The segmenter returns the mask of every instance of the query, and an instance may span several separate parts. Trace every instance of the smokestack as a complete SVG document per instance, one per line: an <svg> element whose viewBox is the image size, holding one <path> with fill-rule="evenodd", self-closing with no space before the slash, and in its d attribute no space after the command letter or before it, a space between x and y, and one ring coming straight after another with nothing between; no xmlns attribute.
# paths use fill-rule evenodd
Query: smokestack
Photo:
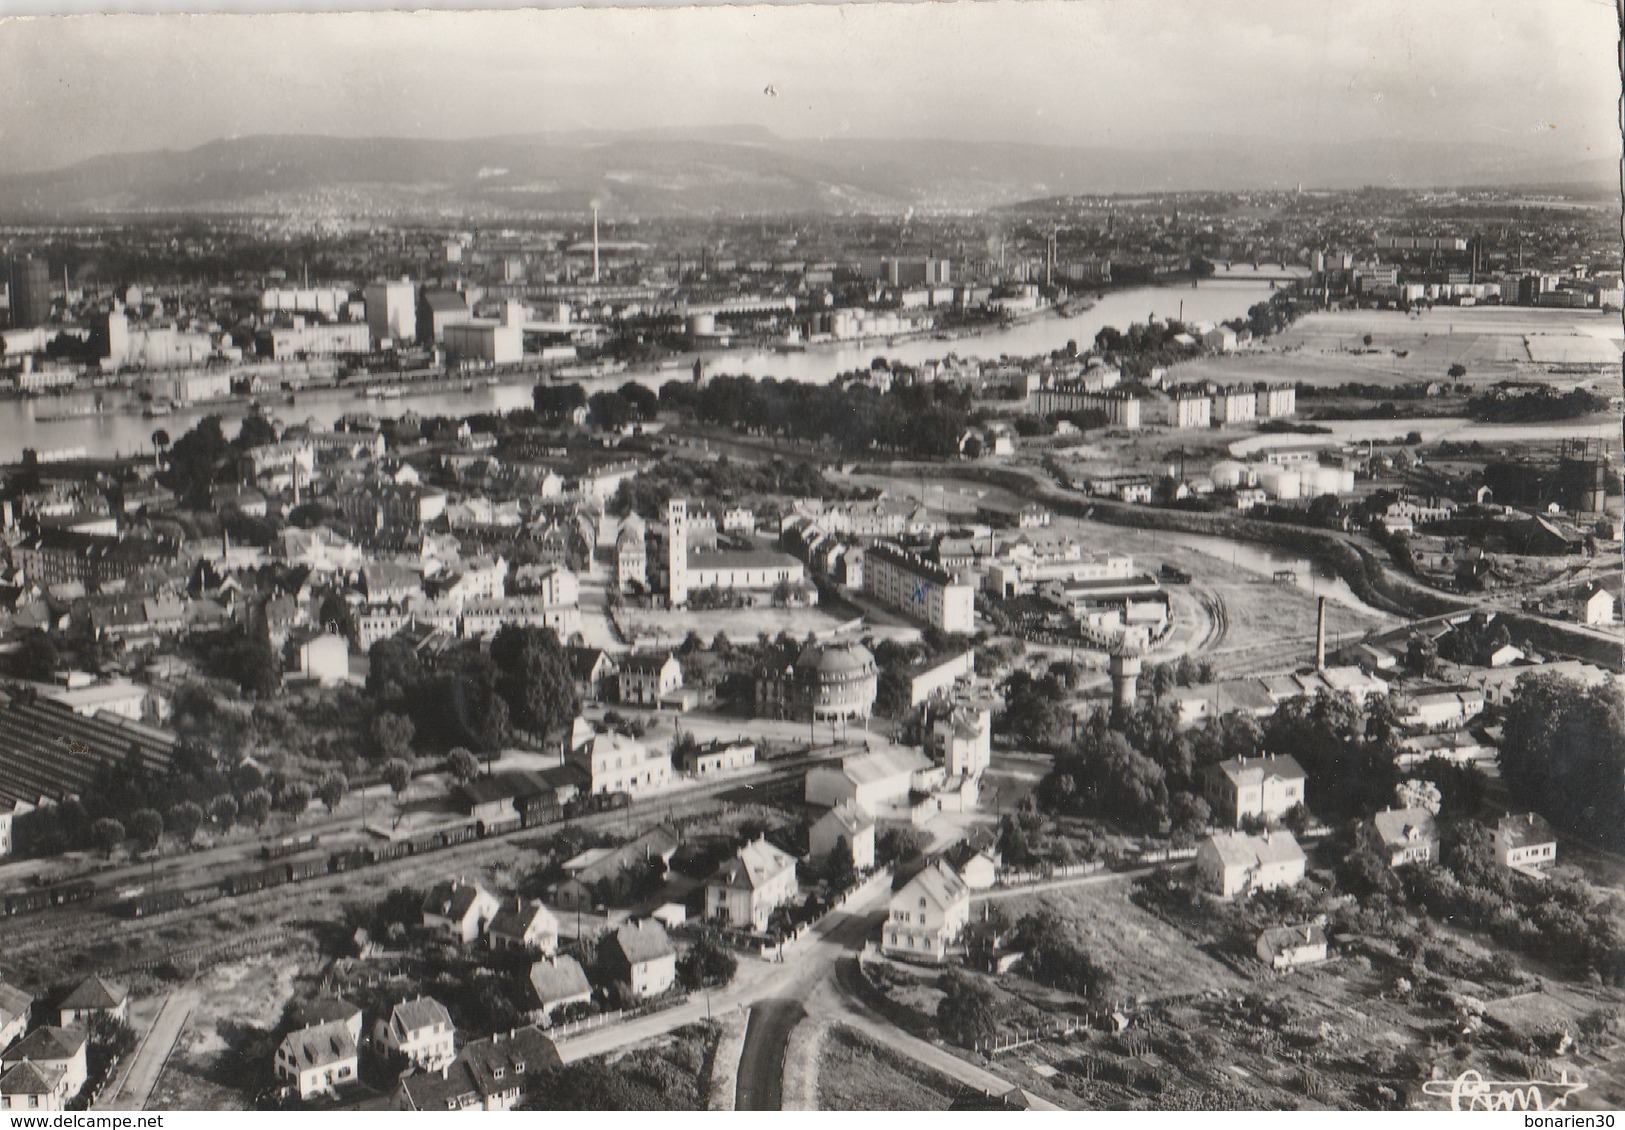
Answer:
<svg viewBox="0 0 1625 1130"><path fill-rule="evenodd" d="M595 203L593 210L593 282L597 284L600 280L599 238L598 208Z"/></svg>
<svg viewBox="0 0 1625 1130"><path fill-rule="evenodd" d="M1316 671L1324 671L1325 667L1326 632L1326 597L1318 597L1317 610L1316 655Z"/></svg>

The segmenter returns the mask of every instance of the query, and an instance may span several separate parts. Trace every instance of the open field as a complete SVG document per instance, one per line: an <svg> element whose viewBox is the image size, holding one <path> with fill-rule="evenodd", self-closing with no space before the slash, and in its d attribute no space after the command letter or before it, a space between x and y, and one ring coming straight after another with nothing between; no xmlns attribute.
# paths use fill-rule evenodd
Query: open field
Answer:
<svg viewBox="0 0 1625 1130"><path fill-rule="evenodd" d="M1234 989L1244 982L1228 967L1214 960L1178 931L1130 900L1131 884L1126 880L1077 887L1006 900L1001 906L1013 921L1047 906L1062 916L1072 927L1078 943L1111 970L1115 978L1114 994L1129 998L1155 998Z"/></svg>
<svg viewBox="0 0 1625 1130"><path fill-rule="evenodd" d="M818 1061L817 1094L819 1109L827 1111L917 1111L947 1110L962 1088L953 1080L879 1045L846 1026L834 1024L824 1035Z"/></svg>
<svg viewBox="0 0 1625 1130"><path fill-rule="evenodd" d="M764 601L763 605L752 608L705 611L684 610L659 612L625 609L617 613L617 619L626 635L640 647L676 647L692 632L708 643L720 632L736 640L753 640L764 631L773 637L784 631L800 640L812 633L822 637L832 634L844 621L818 608L770 608Z"/></svg>
<svg viewBox="0 0 1625 1130"><path fill-rule="evenodd" d="M1394 311L1360 310L1311 313L1263 345L1229 355L1199 358L1176 366L1170 374L1175 381L1212 380L1218 382L1291 381L1306 385L1329 386L1352 382L1385 386L1444 379L1451 364L1462 364L1467 370L1465 383L1482 386L1506 379L1539 380L1562 389L1605 379L1625 348L1618 317L1600 312L1488 306L1484 307L1442 307L1410 314ZM1570 371L1552 373L1545 366L1574 366Z"/></svg>

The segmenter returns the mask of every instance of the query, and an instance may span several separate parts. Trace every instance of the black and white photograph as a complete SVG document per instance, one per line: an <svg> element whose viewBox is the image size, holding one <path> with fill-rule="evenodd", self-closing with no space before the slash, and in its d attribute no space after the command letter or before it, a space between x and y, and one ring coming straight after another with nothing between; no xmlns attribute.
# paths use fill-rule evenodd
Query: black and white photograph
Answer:
<svg viewBox="0 0 1625 1130"><path fill-rule="evenodd" d="M967 0L939 3L780 3L349 11L91 11L91 0L0 0L0 1126L208 1130L191 1112L368 1112L1101 1111L1516 1112L1529 1125L1606 1129L1625 1102L1625 350L1620 5L1606 0Z"/></svg>

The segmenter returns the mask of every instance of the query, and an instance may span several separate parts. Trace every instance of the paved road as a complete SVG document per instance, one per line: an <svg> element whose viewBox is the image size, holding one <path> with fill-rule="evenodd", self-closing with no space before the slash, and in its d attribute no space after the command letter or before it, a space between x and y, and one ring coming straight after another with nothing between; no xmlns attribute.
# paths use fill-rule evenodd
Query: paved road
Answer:
<svg viewBox="0 0 1625 1130"><path fill-rule="evenodd" d="M734 1109L742 1111L777 1111L782 1109L782 1088L785 1054L791 1031L806 1017L806 1010L800 1002L781 997L761 1002L752 1007L738 1069Z"/></svg>
<svg viewBox="0 0 1625 1130"><path fill-rule="evenodd" d="M168 995L149 1030L136 1047L115 1084L108 1087L96 1104L97 1110L144 1110L172 1050L201 995L197 989L183 989Z"/></svg>

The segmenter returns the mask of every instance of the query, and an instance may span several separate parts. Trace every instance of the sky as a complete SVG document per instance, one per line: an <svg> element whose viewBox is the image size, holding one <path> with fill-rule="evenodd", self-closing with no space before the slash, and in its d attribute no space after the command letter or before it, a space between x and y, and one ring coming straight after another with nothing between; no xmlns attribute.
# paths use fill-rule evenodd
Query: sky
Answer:
<svg viewBox="0 0 1625 1130"><path fill-rule="evenodd" d="M1211 143L1257 145L1465 142L1501 148L1520 158L1566 162L1619 153L1617 24L1613 0L971 0L930 4L593 7L538 11L52 16L0 21L0 171L39 171L108 152L190 148L217 138L265 133L312 133L351 136L469 137L562 130L756 124L788 137L948 138L1155 149ZM83 10L109 0L0 0L0 13ZM290 0L226 0L259 9L286 8ZM187 0L110 0L127 5L187 5Z"/></svg>

